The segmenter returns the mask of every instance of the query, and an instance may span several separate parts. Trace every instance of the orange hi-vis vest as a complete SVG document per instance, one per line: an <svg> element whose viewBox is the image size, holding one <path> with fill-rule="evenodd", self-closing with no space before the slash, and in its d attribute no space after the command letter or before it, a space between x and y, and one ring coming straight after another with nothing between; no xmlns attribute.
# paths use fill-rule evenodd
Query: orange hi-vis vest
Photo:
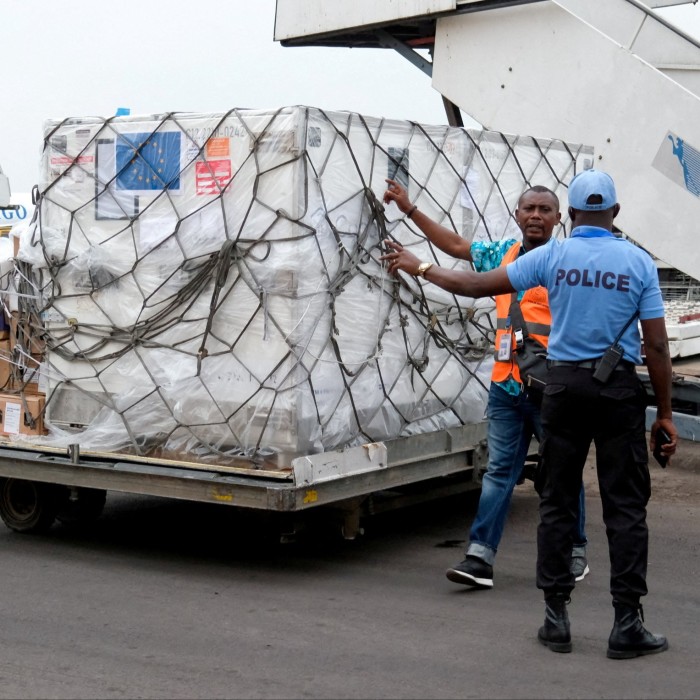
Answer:
<svg viewBox="0 0 700 700"><path fill-rule="evenodd" d="M551 314L548 302L548 293L544 287L537 287L526 290L520 302L521 311L527 326L528 333L547 347L551 324ZM497 324L495 342L496 354L502 336L506 333L513 335L513 330L510 326L510 316L509 312L512 300L511 293L495 296ZM496 356L492 373L492 382L504 382L511 376L516 382L521 382L519 370L514 355L516 346L514 337L511 337L511 358L507 361L499 361ZM521 244L517 242L506 252L500 266L507 265L518 257Z"/></svg>

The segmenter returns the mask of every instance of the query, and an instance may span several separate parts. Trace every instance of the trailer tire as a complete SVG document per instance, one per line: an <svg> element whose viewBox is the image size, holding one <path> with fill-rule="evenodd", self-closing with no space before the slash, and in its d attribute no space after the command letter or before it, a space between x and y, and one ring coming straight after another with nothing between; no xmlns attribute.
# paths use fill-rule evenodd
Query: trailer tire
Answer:
<svg viewBox="0 0 700 700"><path fill-rule="evenodd" d="M106 490L90 488L76 488L69 490L66 498L62 501L57 513L57 518L63 525L78 526L92 523L100 517L106 502Z"/></svg>
<svg viewBox="0 0 700 700"><path fill-rule="evenodd" d="M62 499L65 498L65 487L57 485L12 478L1 479L0 488L0 516L8 528L20 533L42 533L48 531L53 524Z"/></svg>

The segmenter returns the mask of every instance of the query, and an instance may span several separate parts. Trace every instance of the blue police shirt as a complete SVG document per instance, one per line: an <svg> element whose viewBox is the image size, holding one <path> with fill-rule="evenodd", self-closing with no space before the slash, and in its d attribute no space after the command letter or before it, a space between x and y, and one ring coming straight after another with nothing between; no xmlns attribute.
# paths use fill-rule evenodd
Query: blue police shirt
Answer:
<svg viewBox="0 0 700 700"><path fill-rule="evenodd" d="M664 310L657 269L650 255L630 242L598 227L581 226L574 229L569 239L553 241L532 251L507 266L506 271L514 289L525 289L540 285L547 288L552 316L552 325L548 348L548 357L555 360L578 361L599 358L615 339L634 312L639 311L640 320L663 318ZM641 344L638 323L633 320L620 341L624 351L624 359L641 365Z"/></svg>

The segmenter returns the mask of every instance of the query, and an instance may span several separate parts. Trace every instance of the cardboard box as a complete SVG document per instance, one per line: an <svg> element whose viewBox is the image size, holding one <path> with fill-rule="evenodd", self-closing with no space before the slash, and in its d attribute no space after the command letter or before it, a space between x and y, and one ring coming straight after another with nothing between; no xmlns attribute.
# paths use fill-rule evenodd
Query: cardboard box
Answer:
<svg viewBox="0 0 700 700"><path fill-rule="evenodd" d="M45 341L41 334L43 331L43 326L40 320L33 316L28 316L17 311L13 311L10 318L9 335L12 345L21 345L25 352L29 352L33 355L42 355L45 350Z"/></svg>
<svg viewBox="0 0 700 700"><path fill-rule="evenodd" d="M41 392L42 361L43 355L33 354L29 356L15 352L13 355L10 367L10 381L8 387L9 392L16 393L36 394Z"/></svg>
<svg viewBox="0 0 700 700"><path fill-rule="evenodd" d="M0 434L6 436L21 435L47 435L43 420L45 401L45 395L27 395L21 396L3 393L0 396Z"/></svg>
<svg viewBox="0 0 700 700"><path fill-rule="evenodd" d="M7 391L11 384L12 368L10 353L10 343L9 338L5 340L0 340L0 391Z"/></svg>
<svg viewBox="0 0 700 700"><path fill-rule="evenodd" d="M16 394L26 393L31 394L44 393L41 384L43 355L36 354L28 355L21 349L13 343L12 339L0 340L0 392Z"/></svg>
<svg viewBox="0 0 700 700"><path fill-rule="evenodd" d="M10 327L11 327L8 313L3 302L0 306L0 340L4 340L9 339L10 335ZM2 282L0 279L0 286Z"/></svg>

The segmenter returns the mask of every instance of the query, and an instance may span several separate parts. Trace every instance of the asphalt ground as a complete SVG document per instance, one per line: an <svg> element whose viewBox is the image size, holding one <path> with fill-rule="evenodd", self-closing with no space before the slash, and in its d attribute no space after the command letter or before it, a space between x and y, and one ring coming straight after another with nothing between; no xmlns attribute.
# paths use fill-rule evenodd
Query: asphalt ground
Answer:
<svg viewBox="0 0 700 700"><path fill-rule="evenodd" d="M647 628L667 636L671 647L666 653L624 661L607 660L605 653L612 622L607 545L591 455L586 470L590 576L578 584L569 607L573 636L573 653L557 655L537 642L536 634L545 613L542 598L534 583L538 498L529 480L517 488L496 564L493 590L475 590L448 582L444 569L460 560L479 494L471 493L372 517L364 521L364 536L344 542L318 518L310 517L307 530L294 543L280 544L273 521L223 507L109 493L104 515L87 531L58 524L45 535L20 535L0 527L0 698L636 698L696 698L700 696L700 611L698 547L700 531L700 445L685 442L667 470L652 465L652 494L648 519L650 527L649 594L643 601Z"/></svg>

